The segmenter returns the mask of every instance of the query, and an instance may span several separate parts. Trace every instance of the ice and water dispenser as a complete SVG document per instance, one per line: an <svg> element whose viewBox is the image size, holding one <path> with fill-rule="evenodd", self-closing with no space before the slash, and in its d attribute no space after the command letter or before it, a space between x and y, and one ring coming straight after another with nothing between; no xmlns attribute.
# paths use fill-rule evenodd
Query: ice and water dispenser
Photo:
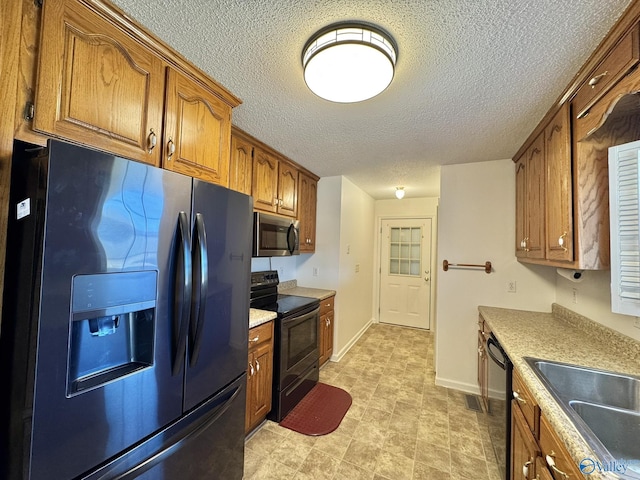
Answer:
<svg viewBox="0 0 640 480"><path fill-rule="evenodd" d="M149 366L153 364L157 286L157 271L141 271L137 272L113 273L74 276L72 283L71 320L67 383L67 395L72 396L97 387Z"/></svg>

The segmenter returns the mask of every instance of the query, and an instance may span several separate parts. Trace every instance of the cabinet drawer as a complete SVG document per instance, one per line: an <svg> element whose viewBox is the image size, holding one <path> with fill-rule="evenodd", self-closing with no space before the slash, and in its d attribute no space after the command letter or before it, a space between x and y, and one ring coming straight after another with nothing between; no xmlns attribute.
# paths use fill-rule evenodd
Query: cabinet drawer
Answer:
<svg viewBox="0 0 640 480"><path fill-rule="evenodd" d="M639 44L639 36L640 26L636 25L613 49L593 73L590 78L578 91L573 101L574 108L578 118L585 116L593 104L600 98L621 78L633 67L640 61Z"/></svg>
<svg viewBox="0 0 640 480"><path fill-rule="evenodd" d="M250 348L260 343L271 339L273 335L273 321L268 322L253 328L249 329L249 339L248 344Z"/></svg>
<svg viewBox="0 0 640 480"><path fill-rule="evenodd" d="M540 417L540 431L539 442L543 460L545 460L553 476L556 480L577 479L585 478L580 473L576 464L571 457L551 426L542 414Z"/></svg>
<svg viewBox="0 0 640 480"><path fill-rule="evenodd" d="M320 315L323 315L333 310L334 310L334 302L335 296L332 296L328 298L320 301Z"/></svg>
<svg viewBox="0 0 640 480"><path fill-rule="evenodd" d="M517 370L514 369L512 380L512 387L514 399L514 404L519 406L529 428L534 435L537 436L539 429L539 421L540 413L539 408L530 392L522 380Z"/></svg>

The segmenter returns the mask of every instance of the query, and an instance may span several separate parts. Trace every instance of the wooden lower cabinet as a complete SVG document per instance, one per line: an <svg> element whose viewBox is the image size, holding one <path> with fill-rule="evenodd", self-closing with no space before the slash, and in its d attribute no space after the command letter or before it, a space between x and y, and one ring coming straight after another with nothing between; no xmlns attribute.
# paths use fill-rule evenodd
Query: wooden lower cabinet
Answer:
<svg viewBox="0 0 640 480"><path fill-rule="evenodd" d="M483 318L479 315L478 326L478 344L477 353L478 357L477 368L477 379L485 412L489 412L488 378L488 370L489 366L485 343L486 337L490 334L490 330Z"/></svg>
<svg viewBox="0 0 640 480"><path fill-rule="evenodd" d="M513 389L514 397L512 401L511 456L511 480L562 480L585 479L576 464L538 406L533 396L524 383L518 371L513 369Z"/></svg>
<svg viewBox="0 0 640 480"><path fill-rule="evenodd" d="M273 322L269 322L249 330L249 346L247 380L247 391L245 425L245 432L248 433L262 422L271 409L272 395L273 361Z"/></svg>
<svg viewBox="0 0 640 480"><path fill-rule="evenodd" d="M511 480L533 480L535 477L535 462L540 453L536 440L528 426L524 416L519 407L516 400L512 400L512 413L511 420L512 424L511 435Z"/></svg>
<svg viewBox="0 0 640 480"><path fill-rule="evenodd" d="M320 301L320 316L318 328L319 348L319 365L322 365L329 360L333 352L334 315L334 305L335 295Z"/></svg>

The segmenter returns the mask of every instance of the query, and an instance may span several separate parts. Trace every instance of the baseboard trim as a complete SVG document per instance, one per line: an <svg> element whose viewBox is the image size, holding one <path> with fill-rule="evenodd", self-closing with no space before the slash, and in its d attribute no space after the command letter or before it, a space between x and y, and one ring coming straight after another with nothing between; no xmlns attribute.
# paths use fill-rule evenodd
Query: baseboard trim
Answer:
<svg viewBox="0 0 640 480"><path fill-rule="evenodd" d="M374 319L372 318L356 334L347 344L346 346L342 348L339 352L335 353L330 357L330 361L339 362L353 346L362 336L374 322Z"/></svg>
<svg viewBox="0 0 640 480"><path fill-rule="evenodd" d="M471 394L480 395L480 390L478 384L471 384L464 382L460 382L448 379L443 378L436 375L435 382L436 385L457 390L462 392ZM505 391L500 391L493 389L489 389L488 393L490 398L501 399L505 399Z"/></svg>

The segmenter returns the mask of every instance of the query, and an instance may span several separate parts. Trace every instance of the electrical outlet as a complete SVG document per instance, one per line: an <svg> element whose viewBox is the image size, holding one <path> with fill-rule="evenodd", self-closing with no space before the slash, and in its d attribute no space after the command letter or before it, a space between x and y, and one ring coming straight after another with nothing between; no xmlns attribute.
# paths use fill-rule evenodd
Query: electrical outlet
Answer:
<svg viewBox="0 0 640 480"><path fill-rule="evenodd" d="M635 317L634 325L636 328L640 328L640 317Z"/></svg>
<svg viewBox="0 0 640 480"><path fill-rule="evenodd" d="M313 267L312 271L312 275L315 277L317 277L319 273L319 268L317 267Z"/></svg>
<svg viewBox="0 0 640 480"><path fill-rule="evenodd" d="M577 288L573 288L572 291L572 302L575 304L579 303L578 302L578 290Z"/></svg>
<svg viewBox="0 0 640 480"><path fill-rule="evenodd" d="M510 293L516 293L517 289L517 285L515 280L511 280L507 281L507 292Z"/></svg>
<svg viewBox="0 0 640 480"><path fill-rule="evenodd" d="M355 267L355 273L359 273L360 269L360 264L356 264Z"/></svg>

